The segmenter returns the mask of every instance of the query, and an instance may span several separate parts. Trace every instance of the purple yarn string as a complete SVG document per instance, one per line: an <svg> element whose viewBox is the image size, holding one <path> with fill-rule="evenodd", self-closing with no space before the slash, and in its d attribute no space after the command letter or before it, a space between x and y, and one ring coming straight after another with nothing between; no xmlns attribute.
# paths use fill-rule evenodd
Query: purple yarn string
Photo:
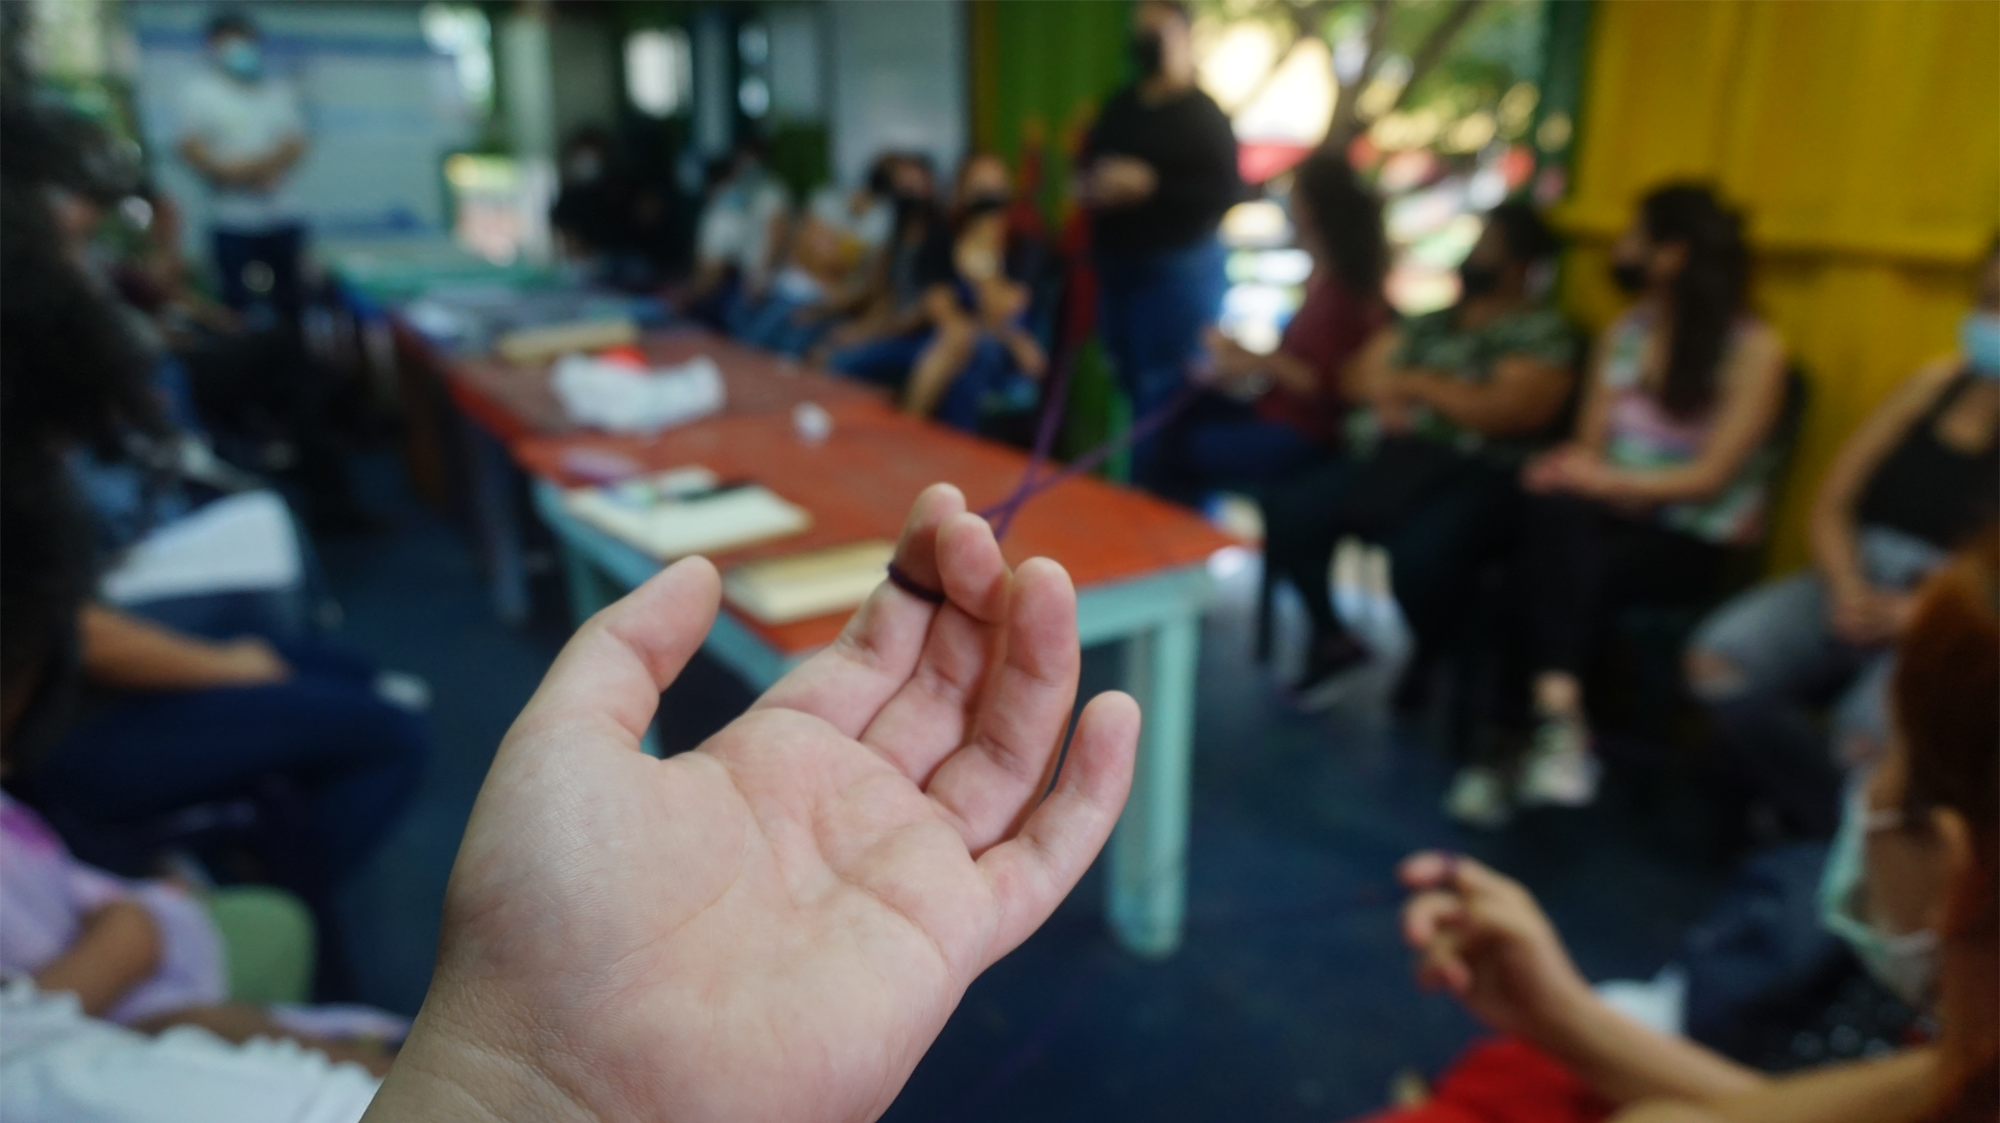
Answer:
<svg viewBox="0 0 2000 1123"><path fill-rule="evenodd" d="M1151 413L1135 422L1122 433L1074 460L1060 470L1038 480L1036 470L1046 456L1040 449L1025 471L1021 482L1008 498L978 513L994 524L996 538L1004 536L1014 517L1029 500L1068 479L1092 470L1112 456L1160 429L1192 401L1197 391L1193 386L1186 386ZM1051 432L1054 428L1045 415L1044 429ZM1059 401L1050 411L1050 415L1059 412L1062 406Z"/></svg>
<svg viewBox="0 0 2000 1123"><path fill-rule="evenodd" d="M1004 536L1038 476L1048 461L1061 420L1065 414L1075 362L1072 354L1061 366L1045 400L1030 461L1012 493L992 510L999 515L995 527L996 538Z"/></svg>

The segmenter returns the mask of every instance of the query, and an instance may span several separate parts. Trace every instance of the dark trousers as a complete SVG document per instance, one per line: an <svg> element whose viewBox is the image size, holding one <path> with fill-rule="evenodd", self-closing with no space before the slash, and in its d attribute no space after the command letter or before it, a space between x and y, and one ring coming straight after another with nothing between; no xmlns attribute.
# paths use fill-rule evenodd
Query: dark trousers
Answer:
<svg viewBox="0 0 2000 1123"><path fill-rule="evenodd" d="M304 307L300 264L305 238L304 226L293 224L253 233L217 229L212 235L212 249L224 302L234 309L254 315L258 309L269 309L278 325L295 326Z"/></svg>
<svg viewBox="0 0 2000 1123"><path fill-rule="evenodd" d="M1186 382L1188 365L1200 352L1202 331L1218 317L1226 282L1221 245L1212 238L1182 248L1144 253L1100 253L1095 261L1099 284L1099 331L1121 388L1129 398L1135 423L1167 403ZM1131 451L1132 481L1152 488L1158 479L1157 436L1134 444Z"/></svg>
<svg viewBox="0 0 2000 1123"><path fill-rule="evenodd" d="M1254 406L1219 394L1205 394L1195 399L1183 414L1158 437L1157 490L1165 497L1189 504L1198 503L1213 491L1229 491L1260 497L1295 480L1329 455L1328 450L1291 426L1259 416Z"/></svg>
<svg viewBox="0 0 2000 1123"><path fill-rule="evenodd" d="M1343 630L1329 596L1328 568L1340 538L1352 535L1377 543L1389 551L1395 593L1420 644L1436 645L1467 603L1474 574L1494 551L1499 529L1517 496L1512 468L1462 455L1431 441L1389 440L1370 458L1341 457L1322 463L1264 497L1266 562L1275 578L1289 582L1301 593L1318 638Z"/></svg>
<svg viewBox="0 0 2000 1123"><path fill-rule="evenodd" d="M371 683L375 671L364 661L323 645L284 646L283 650L295 673L285 682L267 685L170 692L124 692L85 721L51 752L32 780L36 797L83 821L113 826L147 819L194 805L251 795L259 778L278 772L288 777L307 795L325 869L335 882L359 868L395 823L419 780L428 741L422 718L376 698Z"/></svg>
<svg viewBox="0 0 2000 1123"><path fill-rule="evenodd" d="M1568 495L1529 496L1523 508L1513 565L1515 616L1523 667L1531 673L1557 671L1582 676L1606 625L1620 608L1641 603L1693 604L1712 593L1727 555L1724 547L1659 525L1650 519L1625 515L1597 502Z"/></svg>

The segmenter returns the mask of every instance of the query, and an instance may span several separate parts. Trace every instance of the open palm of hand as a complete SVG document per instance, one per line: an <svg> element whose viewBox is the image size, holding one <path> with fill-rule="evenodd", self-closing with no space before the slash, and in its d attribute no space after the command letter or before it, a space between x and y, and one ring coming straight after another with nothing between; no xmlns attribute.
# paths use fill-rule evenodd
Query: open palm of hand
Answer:
<svg viewBox="0 0 2000 1123"><path fill-rule="evenodd" d="M1035 560L1010 573L985 522L966 513L958 492L941 486L920 497L897 551L900 569L948 598L938 607L888 584L876 590L837 642L776 684L750 711L694 752L659 761L637 751L660 693L699 645L717 608L717 577L705 562L681 563L592 619L569 644L497 753L452 876L437 974L416 1028L370 1117L399 1117L399 1108L537 1118L775 1120L869 1120L887 1108L971 981L1035 930L1083 873L1114 825L1129 783L1139 715L1129 697L1106 694L1084 709L1058 783L1049 785L1074 704L1078 667L1074 593L1060 566Z"/></svg>

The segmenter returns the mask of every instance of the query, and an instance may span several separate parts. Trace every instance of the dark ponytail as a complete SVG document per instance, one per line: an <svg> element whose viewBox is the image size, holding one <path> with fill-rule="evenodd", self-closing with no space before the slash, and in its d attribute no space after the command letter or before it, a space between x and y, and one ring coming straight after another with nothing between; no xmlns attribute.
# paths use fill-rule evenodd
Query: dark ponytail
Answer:
<svg viewBox="0 0 2000 1123"><path fill-rule="evenodd" d="M1649 240L1656 245L1679 244L1686 247L1685 263L1671 290L1673 328L1660 397L1666 411L1686 418L1704 412L1714 400L1721 367L1735 321L1743 307L1747 290L1748 256L1740 216L1722 205L1707 187L1677 183L1654 190L1641 203L1641 221Z"/></svg>

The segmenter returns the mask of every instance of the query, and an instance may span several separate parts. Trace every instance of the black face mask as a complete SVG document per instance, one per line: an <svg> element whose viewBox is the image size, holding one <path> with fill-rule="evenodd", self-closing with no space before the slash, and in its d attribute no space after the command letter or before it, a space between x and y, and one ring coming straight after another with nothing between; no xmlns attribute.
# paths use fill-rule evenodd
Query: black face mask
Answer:
<svg viewBox="0 0 2000 1123"><path fill-rule="evenodd" d="M1462 297L1469 298L1484 296L1496 290L1501 282L1501 271L1498 267L1466 260L1459 268Z"/></svg>
<svg viewBox="0 0 2000 1123"><path fill-rule="evenodd" d="M877 197L892 198L895 194L895 181L894 172L888 168L879 168L871 173L867 184L869 192Z"/></svg>
<svg viewBox="0 0 2000 1123"><path fill-rule="evenodd" d="M1156 32L1142 32L1133 35L1129 42L1129 49L1142 77L1152 77L1158 75L1163 68L1163 42Z"/></svg>
<svg viewBox="0 0 2000 1123"><path fill-rule="evenodd" d="M1609 271L1612 282L1620 291L1629 294L1639 293L1647 287L1648 273L1646 266L1639 262L1614 260L1611 264Z"/></svg>
<svg viewBox="0 0 2000 1123"><path fill-rule="evenodd" d="M1010 203L1010 197L1004 193L991 192L974 194L967 197L963 205L963 213L969 217L1004 211Z"/></svg>

